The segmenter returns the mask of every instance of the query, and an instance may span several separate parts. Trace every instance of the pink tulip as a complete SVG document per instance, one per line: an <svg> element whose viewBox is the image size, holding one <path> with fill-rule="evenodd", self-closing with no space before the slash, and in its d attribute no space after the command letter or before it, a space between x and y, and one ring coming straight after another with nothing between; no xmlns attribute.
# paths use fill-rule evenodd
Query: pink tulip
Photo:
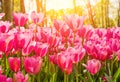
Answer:
<svg viewBox="0 0 120 82"><path fill-rule="evenodd" d="M12 82L12 78L8 78L4 75L0 74L0 82Z"/></svg>
<svg viewBox="0 0 120 82"><path fill-rule="evenodd" d="M81 47L78 47L74 48L70 48L72 49L68 48L68 52L70 53L71 59L73 63L77 63L81 61L85 55L85 49Z"/></svg>
<svg viewBox="0 0 120 82"><path fill-rule="evenodd" d="M78 15L72 14L74 15L67 15L64 17L65 21L68 25L73 31L74 32L75 32L80 28L83 26L84 20L85 17L79 17Z"/></svg>
<svg viewBox="0 0 120 82"><path fill-rule="evenodd" d="M52 63L57 65L57 55L49 55L49 59L51 63L52 61Z"/></svg>
<svg viewBox="0 0 120 82"><path fill-rule="evenodd" d="M3 33L5 34L1 34L0 37L0 51L7 54L10 50L12 50L14 42L14 35L10 35Z"/></svg>
<svg viewBox="0 0 120 82"><path fill-rule="evenodd" d="M23 26L27 23L28 19L28 15L27 14L19 13L13 13L13 15L14 21L16 26Z"/></svg>
<svg viewBox="0 0 120 82"><path fill-rule="evenodd" d="M22 72L18 71L20 72L15 73L14 75L13 82L28 82L28 74L27 74L24 76Z"/></svg>
<svg viewBox="0 0 120 82"><path fill-rule="evenodd" d="M34 52L36 44L36 42L35 41L31 41L27 47L22 49L22 54L23 56L27 56L32 52Z"/></svg>
<svg viewBox="0 0 120 82"><path fill-rule="evenodd" d="M54 25L56 30L59 32L61 28L64 23L63 21L58 20L54 20Z"/></svg>
<svg viewBox="0 0 120 82"><path fill-rule="evenodd" d="M87 63L87 65L83 64L83 66L85 66L89 72L93 75L94 75L100 70L101 66L101 64L99 60L93 59L92 60L88 60Z"/></svg>
<svg viewBox="0 0 120 82"><path fill-rule="evenodd" d="M37 56L44 57L47 53L49 45L47 43L43 43L37 42L35 49L35 52Z"/></svg>
<svg viewBox="0 0 120 82"><path fill-rule="evenodd" d="M10 57L8 60L10 69L15 72L18 72L20 69L20 58L15 57L17 58Z"/></svg>
<svg viewBox="0 0 120 82"><path fill-rule="evenodd" d="M40 69L42 65L42 61L41 57L26 57L24 60L24 65L25 71L29 73L30 74L35 74L39 73Z"/></svg>
<svg viewBox="0 0 120 82"><path fill-rule="evenodd" d="M48 41L47 41L50 47L57 47L60 41L59 37L55 36L52 36L52 35L48 37Z"/></svg>
<svg viewBox="0 0 120 82"><path fill-rule="evenodd" d="M39 24L43 21L44 15L43 13L36 13L34 10L31 14L31 18L32 20L35 24Z"/></svg>
<svg viewBox="0 0 120 82"><path fill-rule="evenodd" d="M7 21L3 22L4 21L0 21L0 33L4 33L8 32L10 28L12 25L13 24Z"/></svg>
<svg viewBox="0 0 120 82"><path fill-rule="evenodd" d="M92 26L88 25L84 25L84 26L78 29L78 33L79 37L83 38L87 38L87 39L91 37L93 33L93 29Z"/></svg>
<svg viewBox="0 0 120 82"><path fill-rule="evenodd" d="M31 41L33 36L32 33L28 32L19 32L15 33L15 45L14 46L15 50L20 50L27 47L30 42Z"/></svg>
<svg viewBox="0 0 120 82"><path fill-rule="evenodd" d="M72 32L71 31L71 30L67 24L63 24L60 30L60 32L61 36L66 37L70 37Z"/></svg>
<svg viewBox="0 0 120 82"><path fill-rule="evenodd" d="M68 56L66 52L62 53L60 53L57 58L57 63L58 65L64 73L69 74L72 72L73 66L72 68L73 64L73 63L69 55Z"/></svg>

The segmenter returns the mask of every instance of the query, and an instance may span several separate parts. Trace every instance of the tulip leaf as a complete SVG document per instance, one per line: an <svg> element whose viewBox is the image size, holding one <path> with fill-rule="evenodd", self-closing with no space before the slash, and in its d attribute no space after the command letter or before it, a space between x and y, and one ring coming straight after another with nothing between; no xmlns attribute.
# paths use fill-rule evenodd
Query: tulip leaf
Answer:
<svg viewBox="0 0 120 82"><path fill-rule="evenodd" d="M117 78L120 77L120 67L116 72L113 77L114 81L115 82L117 82Z"/></svg>
<svg viewBox="0 0 120 82"><path fill-rule="evenodd" d="M87 72L88 80L90 82L94 82L94 81L91 76L89 72Z"/></svg>
<svg viewBox="0 0 120 82"><path fill-rule="evenodd" d="M56 73L54 73L50 81L51 82L56 82Z"/></svg>

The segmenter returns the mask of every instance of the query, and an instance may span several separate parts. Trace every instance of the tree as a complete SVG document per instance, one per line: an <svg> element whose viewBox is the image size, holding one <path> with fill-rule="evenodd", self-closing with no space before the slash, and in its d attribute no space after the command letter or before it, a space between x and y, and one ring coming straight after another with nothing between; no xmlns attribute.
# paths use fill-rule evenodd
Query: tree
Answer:
<svg viewBox="0 0 120 82"><path fill-rule="evenodd" d="M94 16L93 11L91 5L90 0L88 0L87 5L88 13L89 19L91 23L93 26L93 27L97 27L96 26L94 22Z"/></svg>
<svg viewBox="0 0 120 82"><path fill-rule="evenodd" d="M12 17L13 9L13 0L2 0L3 6L3 11L5 14L4 19L10 21L12 21Z"/></svg>
<svg viewBox="0 0 120 82"><path fill-rule="evenodd" d="M25 9L24 0L20 0L20 12L25 13Z"/></svg>

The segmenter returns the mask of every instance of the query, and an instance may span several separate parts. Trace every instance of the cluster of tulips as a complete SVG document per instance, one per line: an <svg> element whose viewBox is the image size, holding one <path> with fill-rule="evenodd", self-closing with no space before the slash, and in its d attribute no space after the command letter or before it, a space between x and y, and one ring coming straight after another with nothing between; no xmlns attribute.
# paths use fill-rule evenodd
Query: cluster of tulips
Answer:
<svg viewBox="0 0 120 82"><path fill-rule="evenodd" d="M85 16L79 16L74 14L72 15L65 15L63 20L54 20L53 25L53 26L44 27L40 24L45 21L44 15L45 14L41 13L32 12L30 15L21 13L13 13L13 22L5 21L0 20L0 82L64 82L114 82L118 82L120 79L119 80L120 74L120 39L120 28L116 27L112 28L93 28L92 26L88 25L84 25ZM0 19L6 14L2 13L0 15Z"/></svg>

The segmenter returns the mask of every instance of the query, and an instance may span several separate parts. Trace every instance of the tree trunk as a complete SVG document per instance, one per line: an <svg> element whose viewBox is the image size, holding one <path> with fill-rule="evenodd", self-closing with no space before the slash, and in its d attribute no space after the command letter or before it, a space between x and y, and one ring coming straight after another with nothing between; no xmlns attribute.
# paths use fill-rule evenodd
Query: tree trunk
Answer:
<svg viewBox="0 0 120 82"><path fill-rule="evenodd" d="M91 24L94 25L92 26L96 28L96 26L94 22L92 9L91 7L90 0L88 0L87 6L89 18L91 22Z"/></svg>
<svg viewBox="0 0 120 82"><path fill-rule="evenodd" d="M40 12L40 6L41 4L39 0L36 0L37 12Z"/></svg>
<svg viewBox="0 0 120 82"><path fill-rule="evenodd" d="M25 13L25 9L24 0L20 0L20 12Z"/></svg>
<svg viewBox="0 0 120 82"><path fill-rule="evenodd" d="M5 14L4 19L10 21L14 20L12 19L13 7L13 0L3 0L2 4L3 2L3 11Z"/></svg>

